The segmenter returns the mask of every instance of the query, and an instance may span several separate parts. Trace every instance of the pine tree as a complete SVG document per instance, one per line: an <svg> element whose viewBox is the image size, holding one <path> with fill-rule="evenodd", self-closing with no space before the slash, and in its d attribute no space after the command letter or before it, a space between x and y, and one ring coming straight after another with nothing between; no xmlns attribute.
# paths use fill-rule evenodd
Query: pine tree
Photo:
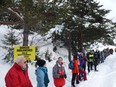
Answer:
<svg viewBox="0 0 116 87"><path fill-rule="evenodd" d="M4 35L4 39L2 41L4 45L3 47L2 45L2 48L7 50L8 51L4 58L5 61L8 62L14 63L13 62L14 54L14 50L13 46L16 45L20 44L19 40L20 42L20 40L15 34L15 32L13 30L9 30L7 34Z"/></svg>
<svg viewBox="0 0 116 87"><path fill-rule="evenodd" d="M60 1L59 3L59 1L43 0L7 0L3 1L3 2L0 7L0 24L10 25L14 25L11 27L14 27L16 29L21 29L25 30L23 32L23 46L27 46L28 44L28 37L31 31L32 32L36 32L42 35L46 34L44 33L46 32L51 28L57 23L59 23L56 21L60 18L57 17L61 15L58 15L59 11L58 12L59 6Z"/></svg>
<svg viewBox="0 0 116 87"><path fill-rule="evenodd" d="M53 60L51 60L52 53L50 53L48 49L47 49L45 53L45 59L49 61L49 62Z"/></svg>
<svg viewBox="0 0 116 87"><path fill-rule="evenodd" d="M64 27L64 28L60 34L54 34L53 41L55 40L56 42L56 39L61 41L64 42L64 46L65 46L69 49L70 49L73 54L76 54L78 49L78 51L83 51L83 47L89 46L90 45L96 41L101 40L102 42L102 40L107 38L111 41L113 33L112 34L114 25L113 26L112 21L104 17L110 12L110 10L106 10L101 8L102 6L103 5L99 5L99 3L93 0L67 0L67 1L64 5L64 10L66 11L63 17L62 16ZM56 38L58 35L58 39ZM70 47L72 48L69 48Z"/></svg>

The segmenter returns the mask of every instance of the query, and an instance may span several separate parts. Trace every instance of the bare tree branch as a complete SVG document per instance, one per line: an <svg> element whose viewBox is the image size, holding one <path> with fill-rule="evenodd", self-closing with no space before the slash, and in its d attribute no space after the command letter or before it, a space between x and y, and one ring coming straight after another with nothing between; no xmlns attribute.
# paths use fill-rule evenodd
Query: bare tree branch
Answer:
<svg viewBox="0 0 116 87"><path fill-rule="evenodd" d="M23 18L24 17L20 15L15 11L10 8L6 9L12 14L13 14L22 22L24 22Z"/></svg>
<svg viewBox="0 0 116 87"><path fill-rule="evenodd" d="M10 25L19 24L19 22L15 22L5 21L0 21L0 25Z"/></svg>

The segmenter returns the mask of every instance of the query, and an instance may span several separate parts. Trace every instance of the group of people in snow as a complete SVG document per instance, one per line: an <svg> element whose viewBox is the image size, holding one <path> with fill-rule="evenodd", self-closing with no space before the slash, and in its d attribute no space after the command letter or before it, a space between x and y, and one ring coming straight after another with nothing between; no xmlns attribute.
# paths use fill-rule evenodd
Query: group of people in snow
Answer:
<svg viewBox="0 0 116 87"><path fill-rule="evenodd" d="M107 56L110 56L108 55L113 54L113 49L111 48L112 49L107 48L102 51L97 51L91 50L88 52L87 53L83 52L78 52L76 56L75 54L73 57L73 60L72 60L74 64L74 68L72 70L72 78L71 83L72 87L75 87L75 81L77 85L78 84L80 84L78 83L82 80L86 81L84 80L87 80L87 74L86 76L87 73L85 72L89 72L88 73L94 69L94 71L98 71L97 66L98 64L103 63ZM87 66L87 70L86 68ZM116 50L115 51L116 53Z"/></svg>
<svg viewBox="0 0 116 87"><path fill-rule="evenodd" d="M92 69L93 71L93 66L95 71L99 71L97 69L97 65L100 63L104 62L105 59L108 55L113 53L113 49L104 49L104 50L100 52L101 51L95 51L91 50L87 53L86 54L82 52L78 52L77 55L73 55L73 69L71 69L72 73L71 86L74 87L75 87L75 81L77 85L79 82L83 79L84 81L87 80L86 69L87 66L88 74ZM33 87L28 75L28 67L26 58L23 56L19 56L15 61L13 66L11 68L7 73L5 77L5 79L6 87ZM66 70L65 72L65 67L63 65L64 62L62 57L59 57L55 64L53 68L52 75L53 73L53 78L55 87L63 87L65 84L65 80L67 77ZM46 67L46 61L42 59L38 59L36 63L37 67L35 71L36 78L37 82L37 87L48 87L49 82L50 82L48 74L48 71Z"/></svg>

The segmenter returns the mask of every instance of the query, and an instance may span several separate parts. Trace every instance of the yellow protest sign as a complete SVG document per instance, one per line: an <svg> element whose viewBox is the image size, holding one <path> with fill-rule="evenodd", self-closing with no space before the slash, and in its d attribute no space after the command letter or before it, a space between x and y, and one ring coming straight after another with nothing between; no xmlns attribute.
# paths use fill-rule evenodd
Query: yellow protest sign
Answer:
<svg viewBox="0 0 116 87"><path fill-rule="evenodd" d="M26 56L24 57L28 59L26 60L35 60L35 56L36 52L35 50L35 46L15 46L14 49L14 61L18 56L22 55Z"/></svg>

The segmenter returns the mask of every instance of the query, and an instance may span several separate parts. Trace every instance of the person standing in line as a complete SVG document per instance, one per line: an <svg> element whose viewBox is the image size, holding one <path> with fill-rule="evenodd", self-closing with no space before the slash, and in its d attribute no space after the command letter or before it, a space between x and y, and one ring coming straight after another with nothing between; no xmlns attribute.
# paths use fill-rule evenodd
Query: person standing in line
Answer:
<svg viewBox="0 0 116 87"><path fill-rule="evenodd" d="M26 58L22 55L23 56L20 56L17 58L16 59L13 66L11 68L7 73L5 77L5 79L6 87L33 87L31 83L28 75L27 62Z"/></svg>
<svg viewBox="0 0 116 87"><path fill-rule="evenodd" d="M104 61L104 54L102 50L100 53L100 63L103 63Z"/></svg>
<svg viewBox="0 0 116 87"><path fill-rule="evenodd" d="M116 53L116 49L115 47L115 51Z"/></svg>
<svg viewBox="0 0 116 87"><path fill-rule="evenodd" d="M112 54L113 54L113 49L111 49L113 48L109 49L109 53Z"/></svg>
<svg viewBox="0 0 116 87"><path fill-rule="evenodd" d="M86 72L86 66L87 58L85 53L81 53L82 59L81 60L81 64L79 65L81 65L83 70Z"/></svg>
<svg viewBox="0 0 116 87"><path fill-rule="evenodd" d="M39 60L37 60L36 65L38 66L35 72L37 81L37 87L48 87L49 80L47 70L48 72L46 65L46 61L41 59Z"/></svg>
<svg viewBox="0 0 116 87"><path fill-rule="evenodd" d="M77 57L77 55L76 55L74 56L73 57L74 65L74 69L72 69L72 78L71 83L72 87L75 87L75 81L76 79L76 83L79 84L78 78L77 80L76 77L78 77L79 71L79 67L78 69L79 63Z"/></svg>
<svg viewBox="0 0 116 87"><path fill-rule="evenodd" d="M94 53L91 49L90 52L87 53L87 58L88 62L87 60L88 64L87 63L88 66L88 72L89 74L90 70L93 70L93 63L94 57Z"/></svg>
<svg viewBox="0 0 116 87"><path fill-rule="evenodd" d="M57 87L63 87L65 84L65 79L67 78L64 66L63 65L63 61L62 57L59 57L54 67L53 68L53 75L54 85Z"/></svg>
<svg viewBox="0 0 116 87"><path fill-rule="evenodd" d="M86 72L83 67L85 60L83 58L82 52L81 54L78 54L78 58L79 64L78 68L79 68L78 81L80 80L81 81L82 80L81 77L84 79L84 81L88 79L87 78ZM82 75L83 76L81 76L81 75Z"/></svg>
<svg viewBox="0 0 116 87"><path fill-rule="evenodd" d="M95 72L96 71L98 71L97 68L97 66L100 62L100 53L101 52L98 51L94 52L94 60L93 63Z"/></svg>

